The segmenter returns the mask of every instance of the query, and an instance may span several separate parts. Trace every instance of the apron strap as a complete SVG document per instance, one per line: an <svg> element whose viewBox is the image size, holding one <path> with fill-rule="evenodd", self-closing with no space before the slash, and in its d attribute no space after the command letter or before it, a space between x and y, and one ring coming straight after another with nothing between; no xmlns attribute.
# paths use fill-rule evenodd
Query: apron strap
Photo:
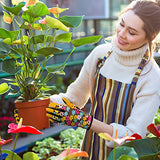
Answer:
<svg viewBox="0 0 160 160"><path fill-rule="evenodd" d="M96 68L96 73L98 73L100 69L104 64L105 60L109 57L112 52L113 51L108 51L105 57L104 55L104 58L98 58L98 60Z"/></svg>
<svg viewBox="0 0 160 160"><path fill-rule="evenodd" d="M131 83L136 85L136 84L141 73L144 67L148 61L149 57L147 55L148 50L147 50L140 63L136 71Z"/></svg>

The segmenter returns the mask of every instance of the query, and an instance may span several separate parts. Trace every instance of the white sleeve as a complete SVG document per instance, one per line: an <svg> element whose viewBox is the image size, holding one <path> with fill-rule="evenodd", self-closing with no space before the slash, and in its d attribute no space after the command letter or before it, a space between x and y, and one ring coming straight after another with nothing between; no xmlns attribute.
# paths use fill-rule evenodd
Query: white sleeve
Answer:
<svg viewBox="0 0 160 160"><path fill-rule="evenodd" d="M50 100L54 102L56 102L62 104L63 104L63 102L62 98L64 97L66 98L79 107L83 107L81 106L84 105L87 101L89 97L89 77L88 73L85 68L84 66L83 66L77 79L72 83L68 86L66 93L61 93L58 95L54 95L50 96Z"/></svg>

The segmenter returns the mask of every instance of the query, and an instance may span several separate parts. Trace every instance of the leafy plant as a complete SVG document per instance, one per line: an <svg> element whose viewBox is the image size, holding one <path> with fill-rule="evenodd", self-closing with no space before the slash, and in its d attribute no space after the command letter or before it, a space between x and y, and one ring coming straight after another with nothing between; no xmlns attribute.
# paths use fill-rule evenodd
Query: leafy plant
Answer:
<svg viewBox="0 0 160 160"><path fill-rule="evenodd" d="M18 100L25 101L34 99L38 99L42 97L48 96L48 91L52 89L52 86L48 86L47 82L51 79L57 74L63 75L67 60L77 47L89 44L96 43L100 40L101 36L93 36L72 40L72 34L68 29L77 27L82 23L83 16L65 16L60 17L60 14L69 8L60 8L57 6L52 8L48 8L44 3L37 0L12 0L13 7L5 6L1 1L0 3L4 10L4 21L13 25L14 31L9 31L4 28L0 28L0 57L3 61L1 67L3 71L15 76L15 79L11 79L9 80L11 87L5 84L1 84L1 88L0 93L6 92L10 87L11 89L10 95L19 95ZM63 64L55 67L51 65L49 67L47 64L51 57L53 57L55 53L57 54L64 51L62 50L64 49L56 47L61 43L62 44L70 43L73 45L73 49L65 60ZM45 69L47 71L47 75L43 77Z"/></svg>
<svg viewBox="0 0 160 160"><path fill-rule="evenodd" d="M76 128L78 129L69 128L71 129L67 129L61 132L59 136L59 138L57 141L56 139L51 137L45 138L45 139L41 141L37 141L35 145L32 149L33 151L37 153L37 154L41 160L50 160L54 159L56 155L60 154L63 150L68 149L68 147L74 148L76 149L80 149L81 144L84 136L85 130L81 128Z"/></svg>
<svg viewBox="0 0 160 160"><path fill-rule="evenodd" d="M4 160L22 160L22 159L19 155L15 153L15 149L18 137L18 134L22 132L26 133L37 134L42 134L42 132L41 132L35 128L31 126L23 126L22 123L22 118L21 118L18 124L19 125L12 123L10 123L8 127L9 127L8 132L9 133L16 133L15 141L14 142L13 151L9 150L1 149L1 146L13 140L11 139L7 140L7 141L0 138L0 154L2 160L2 153L6 153L7 155L6 159ZM29 160L27 159L34 160L39 160L39 157L33 152L27 152L23 154L23 160Z"/></svg>

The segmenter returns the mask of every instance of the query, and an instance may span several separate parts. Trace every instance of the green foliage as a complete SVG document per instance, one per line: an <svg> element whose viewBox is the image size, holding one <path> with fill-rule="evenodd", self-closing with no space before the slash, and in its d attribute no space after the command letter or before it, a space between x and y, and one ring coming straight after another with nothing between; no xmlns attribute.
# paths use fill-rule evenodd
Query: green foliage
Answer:
<svg viewBox="0 0 160 160"><path fill-rule="evenodd" d="M150 138L148 138L137 140L132 141L124 144L121 146L116 148L115 151L116 160L120 160L122 155L124 155L132 157L133 160L135 159L138 160L159 160L160 152L160 138L154 137ZM113 150L110 154L108 159L111 160L113 159Z"/></svg>
<svg viewBox="0 0 160 160"><path fill-rule="evenodd" d="M118 160L123 160L125 157L126 159L125 160L138 160L138 156L134 149L135 148L125 147L127 146L122 146L120 147L119 147L115 149L114 148L115 152L115 159ZM113 160L113 152L114 152L113 149L111 153L110 153L108 158L106 159L109 160Z"/></svg>
<svg viewBox="0 0 160 160"><path fill-rule="evenodd" d="M9 87L7 83L3 83L1 84L0 85L0 95L6 93L9 89Z"/></svg>
<svg viewBox="0 0 160 160"><path fill-rule="evenodd" d="M7 150L2 150L2 154L3 153L9 154L8 155L5 160L22 160L22 159L18 154L11 152L13 151ZM24 153L23 156L23 160L39 160L39 157L37 156L38 155L32 152L26 152L28 153Z"/></svg>
<svg viewBox="0 0 160 160"><path fill-rule="evenodd" d="M155 125L160 125L160 109L159 109L156 114L154 120Z"/></svg>
<svg viewBox="0 0 160 160"><path fill-rule="evenodd" d="M64 75L64 71L65 65L68 59L76 48L80 46L85 45L96 43L100 40L101 36L93 36L77 39L79 40L71 40L72 36L72 32L69 31L70 28L74 28L79 26L82 22L83 16L64 16L60 17L60 13L68 9L62 9L57 6L59 13L51 15L50 10L44 3L39 1L32 5L27 6L27 10L22 10L26 3L22 2L11 7L5 6L1 1L0 3L3 8L4 18L7 23L12 23L14 31L9 31L4 28L0 28L0 58L3 60L1 68L4 72L8 73L15 76L14 79L10 79L9 83L11 86L11 91L8 95L19 95L19 100L26 101L40 98L49 96L48 92L52 88L46 84L51 79L57 74ZM61 66L50 66L46 68L47 64L51 57L58 53L63 52L63 48L59 48L57 43L56 47L55 45L56 42L61 43L69 43L73 44L72 50L66 59ZM44 72L47 72L45 78L44 76ZM4 87L2 91L7 91ZM11 20L8 22L7 19Z"/></svg>
<svg viewBox="0 0 160 160"><path fill-rule="evenodd" d="M57 155L61 153L61 152L69 147L72 148L80 149L81 144L84 136L85 130L81 128L76 128L78 129L69 128L71 129L67 129L61 132L59 136L59 138L61 139L57 140L51 137L49 137L41 141L37 141L35 145L32 149L35 153L36 152L39 157L40 160L53 160L54 158L53 154L54 155L57 154Z"/></svg>

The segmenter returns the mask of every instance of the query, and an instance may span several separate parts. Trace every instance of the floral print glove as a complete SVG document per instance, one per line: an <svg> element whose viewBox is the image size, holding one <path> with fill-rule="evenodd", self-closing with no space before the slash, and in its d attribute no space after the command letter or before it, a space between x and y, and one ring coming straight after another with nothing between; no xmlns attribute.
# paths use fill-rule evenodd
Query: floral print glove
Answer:
<svg viewBox="0 0 160 160"><path fill-rule="evenodd" d="M64 102L67 105L60 105L56 103L50 103L50 106L46 108L48 118L49 117L50 122L58 122L65 125L70 126L83 127L81 128L89 129L92 123L93 117L90 115L85 114L85 112L84 112L80 109L70 102L65 98L62 98Z"/></svg>

